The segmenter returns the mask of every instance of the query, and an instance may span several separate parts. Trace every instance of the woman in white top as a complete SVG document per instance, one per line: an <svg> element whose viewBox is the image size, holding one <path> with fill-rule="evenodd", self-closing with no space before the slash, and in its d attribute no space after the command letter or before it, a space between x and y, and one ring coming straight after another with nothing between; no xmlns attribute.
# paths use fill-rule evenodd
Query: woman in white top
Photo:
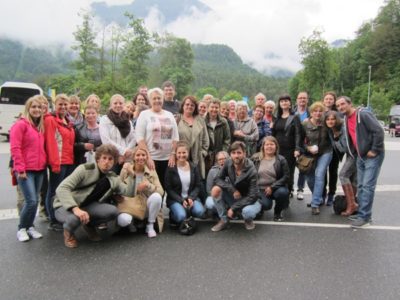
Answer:
<svg viewBox="0 0 400 300"><path fill-rule="evenodd" d="M136 144L135 132L127 114L124 110L124 104L125 100L123 96L115 93L110 100L110 108L107 113L107 114L101 117L99 127L102 144L112 144L118 149L119 153L118 165L115 171L119 174L120 171L124 162L132 159L132 150Z"/></svg>
<svg viewBox="0 0 400 300"><path fill-rule="evenodd" d="M165 189L164 180L165 172L168 166L171 167L175 166L175 153L176 145L179 139L177 124L172 113L162 109L163 103L163 91L159 88L153 88L148 91L148 97L150 102L151 108L142 112L141 113L136 123L136 135L139 146L148 150L150 154L148 165L151 170L155 168L164 190Z"/></svg>
<svg viewBox="0 0 400 300"><path fill-rule="evenodd" d="M172 223L179 224L187 218L187 209L189 209L193 217L201 218L205 214L205 209L201 201L198 196L201 188L200 174L197 166L189 162L189 148L187 143L183 141L179 141L177 144L176 153L177 162L175 167L168 167L165 174L165 183L167 195L167 206L170 210L170 224Z"/></svg>

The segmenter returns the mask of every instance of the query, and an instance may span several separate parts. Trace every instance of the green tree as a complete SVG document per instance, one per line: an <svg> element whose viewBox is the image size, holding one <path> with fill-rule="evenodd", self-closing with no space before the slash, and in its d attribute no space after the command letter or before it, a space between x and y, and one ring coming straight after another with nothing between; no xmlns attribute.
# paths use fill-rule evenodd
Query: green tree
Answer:
<svg viewBox="0 0 400 300"><path fill-rule="evenodd" d="M194 79L192 71L192 67L194 56L192 48L190 44L186 39L178 38L168 34L161 41L161 45L159 49L160 59L161 57L160 68L160 72L164 80L170 80L175 84L178 100L188 94L190 85Z"/></svg>
<svg viewBox="0 0 400 300"><path fill-rule="evenodd" d="M232 100L240 101L244 98L242 96L238 91L234 91L235 90L231 91L228 91L222 98L223 101L228 101L234 99Z"/></svg>
<svg viewBox="0 0 400 300"><path fill-rule="evenodd" d="M335 70L334 64L328 43L322 37L322 32L315 30L310 37L302 39L299 45L299 52L302 58L301 61L304 67L304 82L312 98L320 99L324 92L332 88L330 82L333 76L334 68Z"/></svg>
<svg viewBox="0 0 400 300"><path fill-rule="evenodd" d="M82 78L86 81L95 80L95 65L98 61L97 55L98 53L98 47L95 42L96 34L94 31L92 21L92 15L86 12L78 15L82 17L82 26L77 26L77 30L73 34L76 40L76 44L72 46L72 49L78 52L79 56L78 60L75 61L75 66L78 71L83 73Z"/></svg>
<svg viewBox="0 0 400 300"><path fill-rule="evenodd" d="M209 87L211 86L207 87L206 87L198 89L195 94L198 99L202 99L204 95L209 94L213 95L216 98L220 97L219 96L217 89L214 87Z"/></svg>
<svg viewBox="0 0 400 300"><path fill-rule="evenodd" d="M123 87L122 88L125 92L130 93L135 90L142 84L146 83L149 74L147 65L147 61L149 57L149 53L153 50L152 41L154 35L150 34L144 26L144 22L143 19L135 18L132 14L126 13L125 14L129 20L128 27L129 27L128 31L123 38L124 44L122 51L122 70L125 78Z"/></svg>

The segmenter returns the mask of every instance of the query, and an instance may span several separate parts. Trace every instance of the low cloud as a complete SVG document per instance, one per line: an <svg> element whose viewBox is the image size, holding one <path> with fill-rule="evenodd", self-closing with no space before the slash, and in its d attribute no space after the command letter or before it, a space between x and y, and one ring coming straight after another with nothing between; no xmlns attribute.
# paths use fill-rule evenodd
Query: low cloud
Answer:
<svg viewBox="0 0 400 300"><path fill-rule="evenodd" d="M158 11L156 7L152 8L145 19L145 23L150 30L160 32L167 31L187 39L193 43L214 43L225 44L231 47L240 55L244 62L249 63L260 70L267 70L271 68L282 68L296 71L301 68L298 52L298 45L302 37L309 36L315 28L323 28L325 37L330 43L336 39L345 39L354 38L354 33L362 23L376 16L378 12L378 8L384 4L384 0L324 0L300 0L296 1L286 0L255 0L249 1L223 0L200 0L212 9L207 14L192 7L190 14L181 17L169 24L165 24L162 13ZM70 46L74 41L73 33L82 20L77 14L83 9L88 10L93 0L2 0L2 16L0 20L0 36L24 41L32 45L40 46L55 43L64 43ZM107 0L107 4L126 4L133 1L127 0Z"/></svg>

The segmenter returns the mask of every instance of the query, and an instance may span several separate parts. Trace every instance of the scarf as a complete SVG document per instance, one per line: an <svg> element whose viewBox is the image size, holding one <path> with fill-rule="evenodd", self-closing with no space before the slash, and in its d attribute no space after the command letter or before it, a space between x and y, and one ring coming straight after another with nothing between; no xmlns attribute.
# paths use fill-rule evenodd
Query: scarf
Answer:
<svg viewBox="0 0 400 300"><path fill-rule="evenodd" d="M110 109L107 113L108 118L110 119L112 123L116 126L120 133L122 138L126 138L130 132L131 128L131 124L129 120L129 117L126 112L122 112L121 114L118 114L111 110Z"/></svg>

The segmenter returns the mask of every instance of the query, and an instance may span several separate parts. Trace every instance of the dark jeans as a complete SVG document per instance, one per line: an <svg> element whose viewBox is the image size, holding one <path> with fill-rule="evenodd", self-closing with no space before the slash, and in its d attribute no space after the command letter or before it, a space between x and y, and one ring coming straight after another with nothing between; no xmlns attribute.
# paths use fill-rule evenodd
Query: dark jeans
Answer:
<svg viewBox="0 0 400 300"><path fill-rule="evenodd" d="M340 157L337 153L336 151L333 151L332 159L327 172L325 175L325 179L324 188L323 198L325 198L327 192L326 188L328 184L328 195L333 195L336 193L338 177L338 168L340 161ZM329 180L329 185L328 182L328 178Z"/></svg>
<svg viewBox="0 0 400 300"><path fill-rule="evenodd" d="M57 221L55 217L53 204L54 200L55 192L60 183L67 177L72 173L76 166L72 165L61 165L60 172L61 173L53 173L50 168L49 173L49 178L48 187L45 204L46 204L46 209L51 223L52 222L57 222Z"/></svg>
<svg viewBox="0 0 400 300"><path fill-rule="evenodd" d="M290 150L282 151L279 153L283 156L284 156L288 163L290 173L288 185L289 191L290 192L294 190L293 188L294 182L294 175L296 163L296 159L294 156L294 149L288 149Z"/></svg>
<svg viewBox="0 0 400 300"><path fill-rule="evenodd" d="M85 211L89 214L89 225L94 226L99 224L106 223L115 219L118 215L118 210L116 206L106 203L93 202L88 205L80 208ZM81 224L81 220L70 211L67 210L63 207L59 207L55 212L56 220L63 224L64 229L68 231L73 234L76 230Z"/></svg>
<svg viewBox="0 0 400 300"><path fill-rule="evenodd" d="M164 185L165 179L165 174L168 167L168 160L164 161L158 161L154 160L156 173L157 173L159 180L165 192L165 183Z"/></svg>
<svg viewBox="0 0 400 300"><path fill-rule="evenodd" d="M280 214L282 210L288 207L289 201L289 191L287 187L280 187L274 191L271 196L267 197L265 194L264 190L260 190L260 198L258 201L261 203L263 210L269 210L271 209L273 204L274 199L276 203L274 209L274 214Z"/></svg>

